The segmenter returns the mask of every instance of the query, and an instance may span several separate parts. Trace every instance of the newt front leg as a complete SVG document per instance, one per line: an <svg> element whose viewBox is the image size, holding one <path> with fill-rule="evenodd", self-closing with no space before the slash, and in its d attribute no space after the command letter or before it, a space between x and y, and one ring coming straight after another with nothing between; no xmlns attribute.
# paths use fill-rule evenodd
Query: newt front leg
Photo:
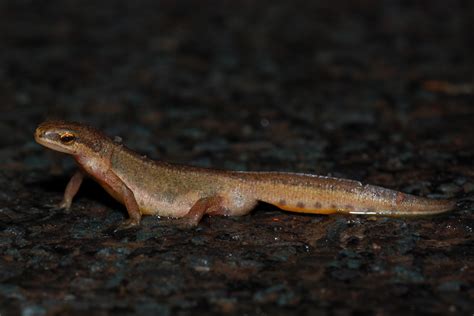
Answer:
<svg viewBox="0 0 474 316"><path fill-rule="evenodd" d="M69 212L72 202L73 199L77 193L82 183L84 178L84 174L80 171L76 171L76 172L71 178L66 187L63 198L62 202L60 203L58 207L59 209L63 209Z"/></svg>
<svg viewBox="0 0 474 316"><path fill-rule="evenodd" d="M111 171L109 169L104 175L102 180L109 186L114 193L111 195L117 195L119 199L121 199L127 210L129 217L130 218L120 224L119 229L126 229L135 226L139 225L141 220L141 213L137 202L133 192L124 182Z"/></svg>
<svg viewBox="0 0 474 316"><path fill-rule="evenodd" d="M141 214L139 207L132 191L111 171L107 171L101 180L104 184L110 188L112 194L120 197L124 204L130 217L120 225L121 229L129 228L140 224L141 218ZM78 169L71 178L66 187L63 199L57 208L69 211L73 200L79 189L84 179L84 173Z"/></svg>

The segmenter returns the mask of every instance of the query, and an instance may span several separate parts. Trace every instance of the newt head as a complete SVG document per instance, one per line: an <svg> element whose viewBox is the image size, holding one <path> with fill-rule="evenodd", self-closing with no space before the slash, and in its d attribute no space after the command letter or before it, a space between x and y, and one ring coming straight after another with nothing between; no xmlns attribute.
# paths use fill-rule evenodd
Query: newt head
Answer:
<svg viewBox="0 0 474 316"><path fill-rule="evenodd" d="M74 122L56 121L47 121L40 124L35 131L35 141L48 148L75 156L80 156L86 154L91 154L100 152L104 143L108 138L98 130L86 125Z"/></svg>

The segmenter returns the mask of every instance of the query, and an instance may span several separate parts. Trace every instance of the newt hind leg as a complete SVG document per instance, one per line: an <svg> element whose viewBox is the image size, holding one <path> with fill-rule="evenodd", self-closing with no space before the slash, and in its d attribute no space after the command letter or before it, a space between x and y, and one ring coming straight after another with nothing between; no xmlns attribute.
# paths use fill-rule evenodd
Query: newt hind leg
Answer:
<svg viewBox="0 0 474 316"><path fill-rule="evenodd" d="M212 209L219 210L223 207L222 198L218 196L213 197L208 197L199 199L191 208L187 214L181 219L183 226L187 226L191 227L193 226L197 226L200 221L204 215Z"/></svg>
<svg viewBox="0 0 474 316"><path fill-rule="evenodd" d="M186 215L181 219L186 226L196 226L205 214L213 215L234 216L239 216L247 214L252 210L257 203L257 200L237 200L233 197L213 196L211 197L201 198L194 204Z"/></svg>

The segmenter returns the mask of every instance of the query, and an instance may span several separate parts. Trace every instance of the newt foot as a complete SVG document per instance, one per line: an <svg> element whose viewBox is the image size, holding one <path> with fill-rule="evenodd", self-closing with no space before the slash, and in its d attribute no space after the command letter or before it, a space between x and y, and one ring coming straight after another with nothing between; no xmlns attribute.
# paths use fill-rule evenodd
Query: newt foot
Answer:
<svg viewBox="0 0 474 316"><path fill-rule="evenodd" d="M71 205L66 204L63 202L56 204L45 204L44 206L47 208L52 211L62 211L62 212L67 214L71 212Z"/></svg>
<svg viewBox="0 0 474 316"><path fill-rule="evenodd" d="M133 219L127 219L120 223L114 231L114 233L115 233L131 229L136 227L139 226L140 223L141 222Z"/></svg>

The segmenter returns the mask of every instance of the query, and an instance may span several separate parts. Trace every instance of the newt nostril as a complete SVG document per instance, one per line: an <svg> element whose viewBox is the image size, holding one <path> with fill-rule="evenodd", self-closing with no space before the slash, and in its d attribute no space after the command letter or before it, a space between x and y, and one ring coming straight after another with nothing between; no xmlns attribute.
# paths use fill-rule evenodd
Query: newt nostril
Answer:
<svg viewBox="0 0 474 316"><path fill-rule="evenodd" d="M43 138L45 134L45 132L40 130L36 130L35 133L36 138Z"/></svg>

